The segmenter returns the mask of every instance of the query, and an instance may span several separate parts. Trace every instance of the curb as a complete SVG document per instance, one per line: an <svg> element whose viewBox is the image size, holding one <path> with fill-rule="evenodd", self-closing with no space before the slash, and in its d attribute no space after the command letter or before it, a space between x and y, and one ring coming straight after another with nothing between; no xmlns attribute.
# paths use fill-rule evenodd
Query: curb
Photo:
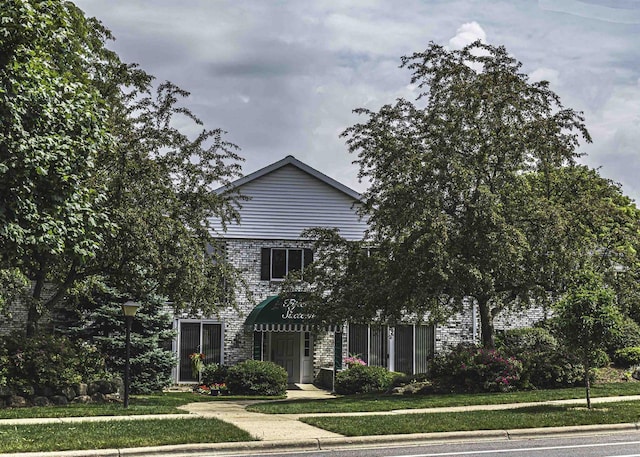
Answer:
<svg viewBox="0 0 640 457"><path fill-rule="evenodd" d="M184 456L215 452L268 451L275 452L333 450L356 447L378 447L388 445L405 446L418 445L424 443L438 443L472 441L493 441L542 438L544 437L573 436L640 431L640 423L624 423L622 424L612 424L524 429L465 431L394 435L383 435L352 437L322 438L298 440L217 443L201 443L118 449L83 450L0 454L0 457L137 457Z"/></svg>

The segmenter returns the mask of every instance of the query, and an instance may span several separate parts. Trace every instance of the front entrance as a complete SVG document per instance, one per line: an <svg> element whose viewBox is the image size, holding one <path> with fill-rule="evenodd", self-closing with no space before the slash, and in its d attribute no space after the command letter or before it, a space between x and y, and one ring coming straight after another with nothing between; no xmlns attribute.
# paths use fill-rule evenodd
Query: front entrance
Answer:
<svg viewBox="0 0 640 457"><path fill-rule="evenodd" d="M278 332L271 333L271 351L270 355L273 362L283 367L288 372L288 384L300 382L300 333Z"/></svg>
<svg viewBox="0 0 640 457"><path fill-rule="evenodd" d="M282 367L287 371L289 384L300 383L312 383L314 374L313 367L313 337L310 332L254 332L254 359L259 360L268 360L273 362Z"/></svg>

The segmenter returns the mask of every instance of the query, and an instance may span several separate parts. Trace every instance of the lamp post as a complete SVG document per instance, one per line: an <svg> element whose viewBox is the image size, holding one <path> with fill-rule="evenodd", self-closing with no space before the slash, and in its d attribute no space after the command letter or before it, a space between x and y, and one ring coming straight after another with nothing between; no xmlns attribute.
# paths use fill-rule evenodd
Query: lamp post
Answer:
<svg viewBox="0 0 640 457"><path fill-rule="evenodd" d="M136 312L140 305L132 301L128 301L122 304L122 309L125 317L126 325L126 349L125 368L124 391L124 408L128 408L129 404L130 369L130 336L133 318L135 316Z"/></svg>

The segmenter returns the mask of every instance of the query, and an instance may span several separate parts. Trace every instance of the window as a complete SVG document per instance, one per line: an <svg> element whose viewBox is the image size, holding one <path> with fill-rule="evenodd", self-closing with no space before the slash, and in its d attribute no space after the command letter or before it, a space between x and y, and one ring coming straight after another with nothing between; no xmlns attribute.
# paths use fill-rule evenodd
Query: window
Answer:
<svg viewBox="0 0 640 457"><path fill-rule="evenodd" d="M193 353L205 353L204 364L221 363L222 359L223 337L222 324L205 321L192 321L186 320L179 322L179 382L195 382L199 380L193 376L192 369L192 364L190 356Z"/></svg>
<svg viewBox="0 0 640 457"><path fill-rule="evenodd" d="M279 281L284 279L289 272L304 270L313 261L313 253L311 249L285 248L262 248L261 255L261 280L266 280Z"/></svg>
<svg viewBox="0 0 640 457"><path fill-rule="evenodd" d="M429 325L398 325L394 327L356 324L349 324L348 343L348 354L357 355L369 365L386 367L392 370L407 373L423 373L427 371L428 362L434 353L434 327Z"/></svg>

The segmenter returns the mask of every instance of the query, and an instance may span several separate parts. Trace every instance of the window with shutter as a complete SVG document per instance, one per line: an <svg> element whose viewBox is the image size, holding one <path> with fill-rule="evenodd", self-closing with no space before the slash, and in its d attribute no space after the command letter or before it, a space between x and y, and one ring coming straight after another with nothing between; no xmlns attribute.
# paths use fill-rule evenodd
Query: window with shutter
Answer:
<svg viewBox="0 0 640 457"><path fill-rule="evenodd" d="M310 249L286 248L261 248L261 272L260 276L261 280L280 281L284 279L289 272L304 270L313 260L313 251Z"/></svg>

